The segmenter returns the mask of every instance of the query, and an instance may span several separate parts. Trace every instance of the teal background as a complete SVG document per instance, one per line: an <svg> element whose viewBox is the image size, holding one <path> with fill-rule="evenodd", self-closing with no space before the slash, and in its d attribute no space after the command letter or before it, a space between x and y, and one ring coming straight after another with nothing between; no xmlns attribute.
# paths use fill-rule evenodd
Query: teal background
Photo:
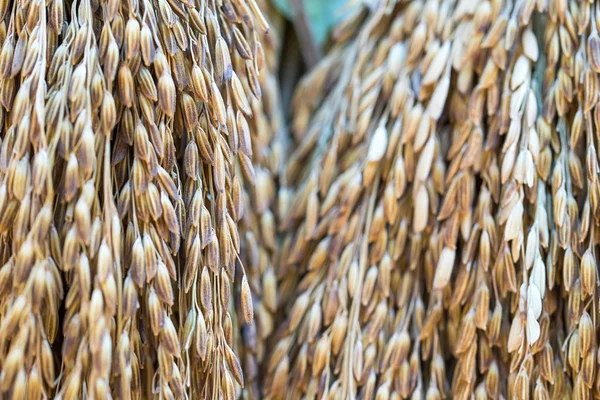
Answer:
<svg viewBox="0 0 600 400"><path fill-rule="evenodd" d="M309 21L314 38L318 45L323 45L331 28L342 19L345 14L349 11L348 0L303 0L304 5L307 17ZM293 15L293 10L289 0L272 0L273 3L280 11L284 15L290 20Z"/></svg>

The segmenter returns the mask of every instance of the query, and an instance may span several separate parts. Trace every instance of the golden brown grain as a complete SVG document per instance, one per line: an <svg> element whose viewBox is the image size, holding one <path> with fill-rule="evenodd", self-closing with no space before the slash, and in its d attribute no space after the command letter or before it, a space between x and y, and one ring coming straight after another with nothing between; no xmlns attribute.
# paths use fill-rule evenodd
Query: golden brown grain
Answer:
<svg viewBox="0 0 600 400"><path fill-rule="evenodd" d="M233 324L230 307L232 296L240 297L247 324L253 322L251 292L243 265L238 263L241 243L236 223L241 219L242 184L237 173L238 125L243 128L243 170L253 177L251 136L257 128L246 123L261 100L256 84L263 56L259 39L269 27L255 1L197 2L144 1L132 3L54 0L46 4L35 1L0 2L0 121L3 128L0 137L0 255L2 282L0 297L0 340L5 361L0 364L0 398L180 398L198 392L205 398L232 398L243 383L241 365L233 351ZM241 293L234 284L241 274Z"/></svg>
<svg viewBox="0 0 600 400"><path fill-rule="evenodd" d="M269 398L550 398L588 398L597 396L597 367L589 355L597 352L590 330L597 318L596 213L598 204L597 157L595 136L598 62L598 5L592 2L526 0L518 3L494 1L440 1L380 2L356 11L334 31L334 39L325 58L303 78L296 90L292 126L295 143L286 166L286 184L278 195L290 205L284 215L277 283L282 317L266 365L265 392Z"/></svg>

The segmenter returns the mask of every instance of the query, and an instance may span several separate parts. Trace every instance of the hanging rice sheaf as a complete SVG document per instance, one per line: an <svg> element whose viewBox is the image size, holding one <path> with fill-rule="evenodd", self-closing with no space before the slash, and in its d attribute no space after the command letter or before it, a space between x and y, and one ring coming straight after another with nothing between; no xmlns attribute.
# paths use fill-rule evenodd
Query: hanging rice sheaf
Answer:
<svg viewBox="0 0 600 400"><path fill-rule="evenodd" d="M180 398L187 397L233 399L244 381L239 357L233 351L231 303L235 293L240 293L241 325L254 323L251 290L239 259L240 241L237 225L242 216L244 180L252 184L257 180L252 163L253 112L261 98L259 72L266 59L260 40L270 29L255 0L118 1L114 0L3 1L0 5L0 140L0 388L3 398ZM234 288L237 267L241 289Z"/></svg>
<svg viewBox="0 0 600 400"><path fill-rule="evenodd" d="M266 365L265 392L269 398L389 399L587 398L600 396L597 338L598 312L596 249L600 219L598 160L598 74L600 70L600 5L592 1L550 1L392 0L375 2L361 8L335 29L328 55L299 83L293 108L292 130L296 142L286 164L287 188L280 189L280 196L291 196L289 210L282 220L284 235L278 268L278 295L283 316Z"/></svg>
<svg viewBox="0 0 600 400"><path fill-rule="evenodd" d="M301 79L295 91L289 139L278 82L283 22L266 0L17 0L0 2L0 398L236 399L429 399L579 399L600 398L597 247L600 237L599 127L600 123L600 5L592 0L379 0L362 2L332 33L325 57Z"/></svg>

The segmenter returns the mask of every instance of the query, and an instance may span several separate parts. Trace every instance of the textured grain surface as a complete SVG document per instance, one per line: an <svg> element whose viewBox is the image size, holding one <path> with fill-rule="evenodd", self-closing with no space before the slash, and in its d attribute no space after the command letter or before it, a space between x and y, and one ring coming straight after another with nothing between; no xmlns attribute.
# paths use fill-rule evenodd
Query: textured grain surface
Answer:
<svg viewBox="0 0 600 400"><path fill-rule="evenodd" d="M600 398L597 249L600 219L599 142L600 4L586 0L367 0L334 30L325 58L305 75L295 90L288 130L278 83L283 26L266 0L17 0L0 0L0 398L267 399L527 399Z"/></svg>
<svg viewBox="0 0 600 400"><path fill-rule="evenodd" d="M238 229L245 193L257 180L252 161L252 142L261 126L249 122L260 108L261 84L259 72L266 60L260 40L270 29L255 0L205 1L177 1L56 0L46 1L0 1L0 144L0 359L1 398L177 398L192 397L233 399L245 384L238 352L234 352L233 328L254 322L252 295L243 265L239 262L240 240ZM239 323L233 310L236 305L243 319Z"/></svg>
<svg viewBox="0 0 600 400"><path fill-rule="evenodd" d="M243 217L239 225L242 264L246 267L248 287L251 293L255 324L244 324L244 308L236 306L238 311L234 333L240 353L247 389L243 393L243 398L261 399L262 365L266 356L268 339L275 329L275 318L274 314L278 307L278 299L275 270L277 263L279 244L277 239L279 214L277 198L277 189L288 149L288 132L284 120L278 77L278 71L281 46L280 40L284 28L283 21L266 1L260 1L259 5L268 18L272 29L269 35L264 35L260 38L266 55L259 79L262 97L260 101L252 101L253 117L243 126L244 138L240 140L240 146L248 146L251 142L252 160L256 174L254 186L246 184L242 194ZM244 137L251 131L252 137Z"/></svg>
<svg viewBox="0 0 600 400"><path fill-rule="evenodd" d="M599 59L598 6L594 1L424 1L374 1L338 26L329 53L297 86L291 126L295 141L286 166L287 187L280 188L279 197L288 201L277 273L281 316L266 366L264 392L271 398L362 398L366 399L437 398L587 398L599 396L597 346L597 259L598 197L597 113Z"/></svg>

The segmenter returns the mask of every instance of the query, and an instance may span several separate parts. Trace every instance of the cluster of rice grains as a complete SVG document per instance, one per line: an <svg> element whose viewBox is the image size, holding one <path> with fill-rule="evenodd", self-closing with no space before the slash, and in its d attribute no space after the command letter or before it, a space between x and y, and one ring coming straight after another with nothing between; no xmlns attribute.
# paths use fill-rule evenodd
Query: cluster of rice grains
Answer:
<svg viewBox="0 0 600 400"><path fill-rule="evenodd" d="M139 398L399 399L600 398L596 245L600 238L600 169L597 151L600 120L600 5L591 0L379 0L366 2L334 30L328 54L298 85L292 109L292 145L289 150L277 79L280 25L267 35L271 9L266 0L4 0L0 10L0 398Z"/></svg>
<svg viewBox="0 0 600 400"><path fill-rule="evenodd" d="M233 399L245 383L232 331L253 322L251 290L239 256L241 244L238 222L242 217L245 191L262 176L252 166L252 135L266 123L259 118L262 79L259 74L266 57L260 41L270 29L255 0L48 0L0 1L0 265L0 398L62 398L216 398ZM234 313L233 297L238 296L239 315Z"/></svg>
<svg viewBox="0 0 600 400"><path fill-rule="evenodd" d="M275 269L278 263L279 245L277 238L278 216L282 213L277 198L277 188L279 184L279 173L284 166L287 149L287 132L282 111L282 101L277 76L283 18L264 0L259 2L260 8L268 18L271 29L270 34L260 37L265 53L265 62L260 72L261 101L255 100L251 103L253 117L249 122L252 135L252 161L255 172L254 184L247 180L242 200L244 211L238 228L241 246L240 257L245 268L254 306L254 324L243 324L242 305L236 305L238 326L234 326L234 339L238 341L238 345L248 396L245 398L262 399L260 387L262 378L260 369L268 352L266 340L274 330L276 319L274 315L278 307ZM240 301L243 296L236 296Z"/></svg>
<svg viewBox="0 0 600 400"><path fill-rule="evenodd" d="M335 29L329 54L298 84L291 126L296 143L284 170L288 186L280 189L280 199L287 211L282 217L284 232L277 275L279 299L283 316L265 366L264 393L271 398L388 399L587 398L600 396L599 354L597 345L598 309L596 251L600 222L600 183L598 159L600 44L600 5L593 1L541 0L437 0L391 1L378 1L360 9Z"/></svg>

